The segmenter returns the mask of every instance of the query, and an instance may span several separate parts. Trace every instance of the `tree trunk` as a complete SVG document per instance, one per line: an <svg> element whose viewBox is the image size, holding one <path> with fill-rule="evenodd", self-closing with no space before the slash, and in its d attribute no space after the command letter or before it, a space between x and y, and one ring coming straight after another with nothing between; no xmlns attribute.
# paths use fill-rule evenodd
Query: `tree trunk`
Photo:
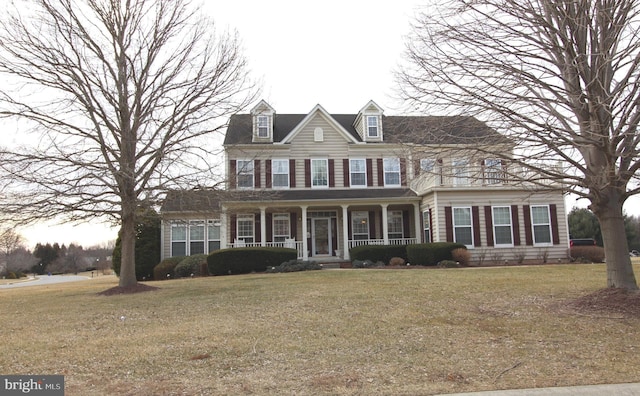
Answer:
<svg viewBox="0 0 640 396"><path fill-rule="evenodd" d="M134 212L123 209L123 213L120 233L121 237L121 263L119 285L121 287L135 286L137 284L137 280L135 270L135 241L136 239L135 226L136 228Z"/></svg>
<svg viewBox="0 0 640 396"><path fill-rule="evenodd" d="M635 277L630 259L622 211L622 203L614 204L617 200L609 200L609 203L595 210L594 211L600 223L602 236L604 244L607 273L607 286L611 288L620 288L630 290L638 290L638 286Z"/></svg>

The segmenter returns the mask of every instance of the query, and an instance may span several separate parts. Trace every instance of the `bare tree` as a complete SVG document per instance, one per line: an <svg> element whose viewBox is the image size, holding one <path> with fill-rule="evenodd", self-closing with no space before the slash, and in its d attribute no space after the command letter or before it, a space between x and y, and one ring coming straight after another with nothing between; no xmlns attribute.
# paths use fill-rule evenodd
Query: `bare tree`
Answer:
<svg viewBox="0 0 640 396"><path fill-rule="evenodd" d="M6 228L0 231L0 254L7 256L16 250L23 247L24 242L24 238L13 228Z"/></svg>
<svg viewBox="0 0 640 396"><path fill-rule="evenodd" d="M121 227L122 263L119 285L123 287L136 285L134 260L135 214L140 207L152 207L167 189L213 184L219 174L215 132L223 128L229 115L239 111L255 99L256 87L249 77L247 65L236 34L216 33L213 23L200 14L196 5L184 0L31 0L9 8L0 23L0 72L8 82L0 91L0 115L17 120L16 139L22 146L4 148L0 153L0 165L5 185L1 187L0 213L17 221L37 221L47 218L64 218L73 221L94 221L106 218Z"/></svg>
<svg viewBox="0 0 640 396"><path fill-rule="evenodd" d="M528 175L536 175L541 188L543 179L561 182L566 190L590 201L590 208L600 222L605 246L608 286L629 289L638 288L630 261L626 239L619 236L625 233L622 207L627 198L640 192L638 173L640 166L638 143L640 139L637 128L640 117L640 20L637 0L578 0L574 1L514 0L445 0L418 15L407 45L408 64L398 73L402 96L421 111L470 114L486 121L513 141L518 149L511 153L486 147L477 148L529 171L518 175L526 180Z"/></svg>

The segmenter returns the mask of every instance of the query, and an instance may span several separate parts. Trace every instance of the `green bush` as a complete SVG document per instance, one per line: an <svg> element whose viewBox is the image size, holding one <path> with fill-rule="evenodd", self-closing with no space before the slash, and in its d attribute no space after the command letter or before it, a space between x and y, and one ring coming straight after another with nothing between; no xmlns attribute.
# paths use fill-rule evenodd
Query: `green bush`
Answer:
<svg viewBox="0 0 640 396"><path fill-rule="evenodd" d="M313 270L321 270L322 266L318 263L311 261L291 260L278 265L280 266L266 268L268 273L278 273L293 272Z"/></svg>
<svg viewBox="0 0 640 396"><path fill-rule="evenodd" d="M435 243L413 244L406 247L408 259L408 262L412 265L434 266L441 261L446 260L453 260L452 251L455 249L466 249L465 245L447 242L437 242Z"/></svg>
<svg viewBox="0 0 640 396"><path fill-rule="evenodd" d="M173 257L167 258L154 267L153 271L154 279L157 280L162 280L175 277L175 268L185 257L181 256L179 257Z"/></svg>
<svg viewBox="0 0 640 396"><path fill-rule="evenodd" d="M392 258L399 257L407 261L408 255L407 257L406 245L362 245L350 249L349 253L352 260L358 260L362 261L366 260L370 260L375 262L380 261L384 263L389 263Z"/></svg>
<svg viewBox="0 0 640 396"><path fill-rule="evenodd" d="M601 263L605 260L604 248L599 246L574 246L570 248L570 252L571 260L574 261L592 263Z"/></svg>
<svg viewBox="0 0 640 396"><path fill-rule="evenodd" d="M204 254L199 254L186 257L176 266L174 270L176 277L182 277L199 276L208 275L206 268L207 259L208 255ZM205 272L201 272L204 267ZM205 264L203 267L203 263Z"/></svg>
<svg viewBox="0 0 640 396"><path fill-rule="evenodd" d="M245 248L234 248L218 250L210 254L207 259L209 273L213 275L244 274L254 272L264 272L269 267L273 267L297 258L297 253L296 249L267 247L249 247Z"/></svg>
<svg viewBox="0 0 640 396"><path fill-rule="evenodd" d="M353 268L370 268L378 266L373 261L369 260L361 260L355 259L352 264L353 266Z"/></svg>

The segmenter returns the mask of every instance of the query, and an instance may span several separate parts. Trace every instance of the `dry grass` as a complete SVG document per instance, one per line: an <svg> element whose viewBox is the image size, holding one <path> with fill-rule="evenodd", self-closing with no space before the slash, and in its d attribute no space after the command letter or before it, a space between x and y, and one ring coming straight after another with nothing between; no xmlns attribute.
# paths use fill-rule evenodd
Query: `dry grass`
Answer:
<svg viewBox="0 0 640 396"><path fill-rule="evenodd" d="M4 374L65 374L66 395L220 395L237 394L358 395L362 394L417 395L496 389L591 384L640 381L640 318L577 313L566 307L568 301L603 287L606 280L604 265L563 265L538 267L428 270L328 270L299 273L217 277L158 282L161 290L131 295L101 296L97 293L116 285L115 277L103 277L85 282L0 291L0 319L4 336L0 353L0 366Z"/></svg>

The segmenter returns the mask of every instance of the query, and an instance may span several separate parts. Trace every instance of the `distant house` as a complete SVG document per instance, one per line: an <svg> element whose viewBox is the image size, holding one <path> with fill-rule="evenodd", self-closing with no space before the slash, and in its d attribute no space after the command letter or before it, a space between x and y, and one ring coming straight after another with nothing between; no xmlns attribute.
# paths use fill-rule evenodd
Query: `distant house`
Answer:
<svg viewBox="0 0 640 396"><path fill-rule="evenodd" d="M535 188L532 184L516 183L508 163L498 158L477 158L470 155L469 146L502 145L506 153L514 150L509 141L484 123L470 116L437 117L385 116L382 109L372 100L355 114L331 114L318 104L308 114L278 114L266 101L261 101L247 114L236 114L231 117L224 142L227 187L224 191L214 190L175 191L169 194L161 210L163 218L162 257L208 253L217 249L246 246L283 246L296 248L301 259L349 258L349 249L362 244L404 244L445 241L463 243L472 252L473 260L514 261L566 258L568 234L563 193L559 190Z"/></svg>

